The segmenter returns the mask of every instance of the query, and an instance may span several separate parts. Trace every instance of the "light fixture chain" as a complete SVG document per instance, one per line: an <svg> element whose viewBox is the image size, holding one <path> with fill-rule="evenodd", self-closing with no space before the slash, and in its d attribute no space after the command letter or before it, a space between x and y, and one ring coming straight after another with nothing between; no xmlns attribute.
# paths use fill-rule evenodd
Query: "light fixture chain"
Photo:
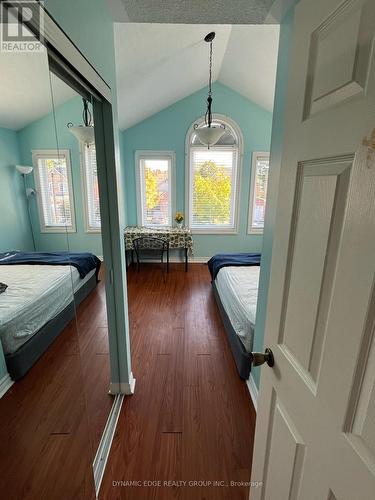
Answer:
<svg viewBox="0 0 375 500"><path fill-rule="evenodd" d="M212 61L213 45L211 40L210 45L210 49L209 66L209 94L211 97L212 93Z"/></svg>

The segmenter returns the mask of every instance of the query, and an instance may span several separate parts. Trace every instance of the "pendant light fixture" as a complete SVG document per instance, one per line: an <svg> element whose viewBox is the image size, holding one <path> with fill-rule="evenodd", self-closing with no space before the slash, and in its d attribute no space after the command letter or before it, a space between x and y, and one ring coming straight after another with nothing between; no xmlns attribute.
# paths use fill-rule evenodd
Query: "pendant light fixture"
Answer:
<svg viewBox="0 0 375 500"><path fill-rule="evenodd" d="M82 98L83 104L83 121L84 125L75 126L70 122L66 125L70 131L77 139L79 141L85 144L89 147L95 140L94 135L94 127L92 123L92 116L88 106L88 101L84 98Z"/></svg>
<svg viewBox="0 0 375 500"><path fill-rule="evenodd" d="M215 37L215 32L210 32L205 36L204 41L210 44L209 55L209 83L208 87L207 108L205 116L205 122L203 126L196 124L194 126L198 139L202 144L208 146L208 149L213 145L217 143L224 133L225 129L224 125L218 126L212 126L212 121L212 63L213 41Z"/></svg>

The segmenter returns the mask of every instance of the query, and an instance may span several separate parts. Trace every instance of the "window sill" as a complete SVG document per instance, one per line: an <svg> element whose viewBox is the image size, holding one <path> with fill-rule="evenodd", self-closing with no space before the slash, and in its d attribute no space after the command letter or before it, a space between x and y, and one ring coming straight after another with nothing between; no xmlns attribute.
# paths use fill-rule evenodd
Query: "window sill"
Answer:
<svg viewBox="0 0 375 500"><path fill-rule="evenodd" d="M264 230L250 230L250 231L248 230L247 234L250 235L258 235L262 236L264 232Z"/></svg>
<svg viewBox="0 0 375 500"><path fill-rule="evenodd" d="M201 235L226 235L230 236L237 235L239 234L237 229L232 229L228 230L222 229L211 229L213 230L208 229L204 229L190 228L192 234Z"/></svg>
<svg viewBox="0 0 375 500"><path fill-rule="evenodd" d="M55 228L51 228L45 229L47 228L41 228L40 232L44 234L51 234L49 233L58 234L75 233L78 231L74 228L68 228L70 229L57 227Z"/></svg>

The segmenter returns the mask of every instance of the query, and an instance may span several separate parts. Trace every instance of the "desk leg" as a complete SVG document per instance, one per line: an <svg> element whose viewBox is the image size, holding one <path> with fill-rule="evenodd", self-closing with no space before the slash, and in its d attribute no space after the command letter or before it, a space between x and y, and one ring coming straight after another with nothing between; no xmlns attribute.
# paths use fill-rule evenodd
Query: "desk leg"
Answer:
<svg viewBox="0 0 375 500"><path fill-rule="evenodd" d="M185 248L185 272L189 271L188 270L188 248Z"/></svg>

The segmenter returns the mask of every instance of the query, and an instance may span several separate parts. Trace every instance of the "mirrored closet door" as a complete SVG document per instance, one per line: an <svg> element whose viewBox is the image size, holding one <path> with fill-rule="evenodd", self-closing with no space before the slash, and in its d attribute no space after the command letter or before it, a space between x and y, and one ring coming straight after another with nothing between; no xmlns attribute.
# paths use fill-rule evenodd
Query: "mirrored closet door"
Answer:
<svg viewBox="0 0 375 500"><path fill-rule="evenodd" d="M92 128L92 109L89 99L84 99L50 70L47 53L46 49L34 53L0 53L1 92L0 97L0 378L5 389L0 400L0 491L3 498L95 498L93 466L95 455L112 403L112 396L108 395L109 381L109 362L104 281L105 268L101 260L100 212L95 147L92 131L87 128L91 140L76 135L82 125Z"/></svg>
<svg viewBox="0 0 375 500"><path fill-rule="evenodd" d="M68 162L69 196L72 218L74 215L74 230L67 232L68 247L73 260L77 257L85 262L87 274L73 283L75 292L74 299L76 311L76 326L82 373L82 393L85 397L91 458L93 463L105 425L113 403L113 397L109 393L110 369L107 316L105 292L105 264L103 260L103 253L101 227L100 196L94 132L93 109L90 95L80 95L51 71L51 85L54 102L54 117L56 126L59 156ZM65 100L59 99L63 94L70 97Z"/></svg>

